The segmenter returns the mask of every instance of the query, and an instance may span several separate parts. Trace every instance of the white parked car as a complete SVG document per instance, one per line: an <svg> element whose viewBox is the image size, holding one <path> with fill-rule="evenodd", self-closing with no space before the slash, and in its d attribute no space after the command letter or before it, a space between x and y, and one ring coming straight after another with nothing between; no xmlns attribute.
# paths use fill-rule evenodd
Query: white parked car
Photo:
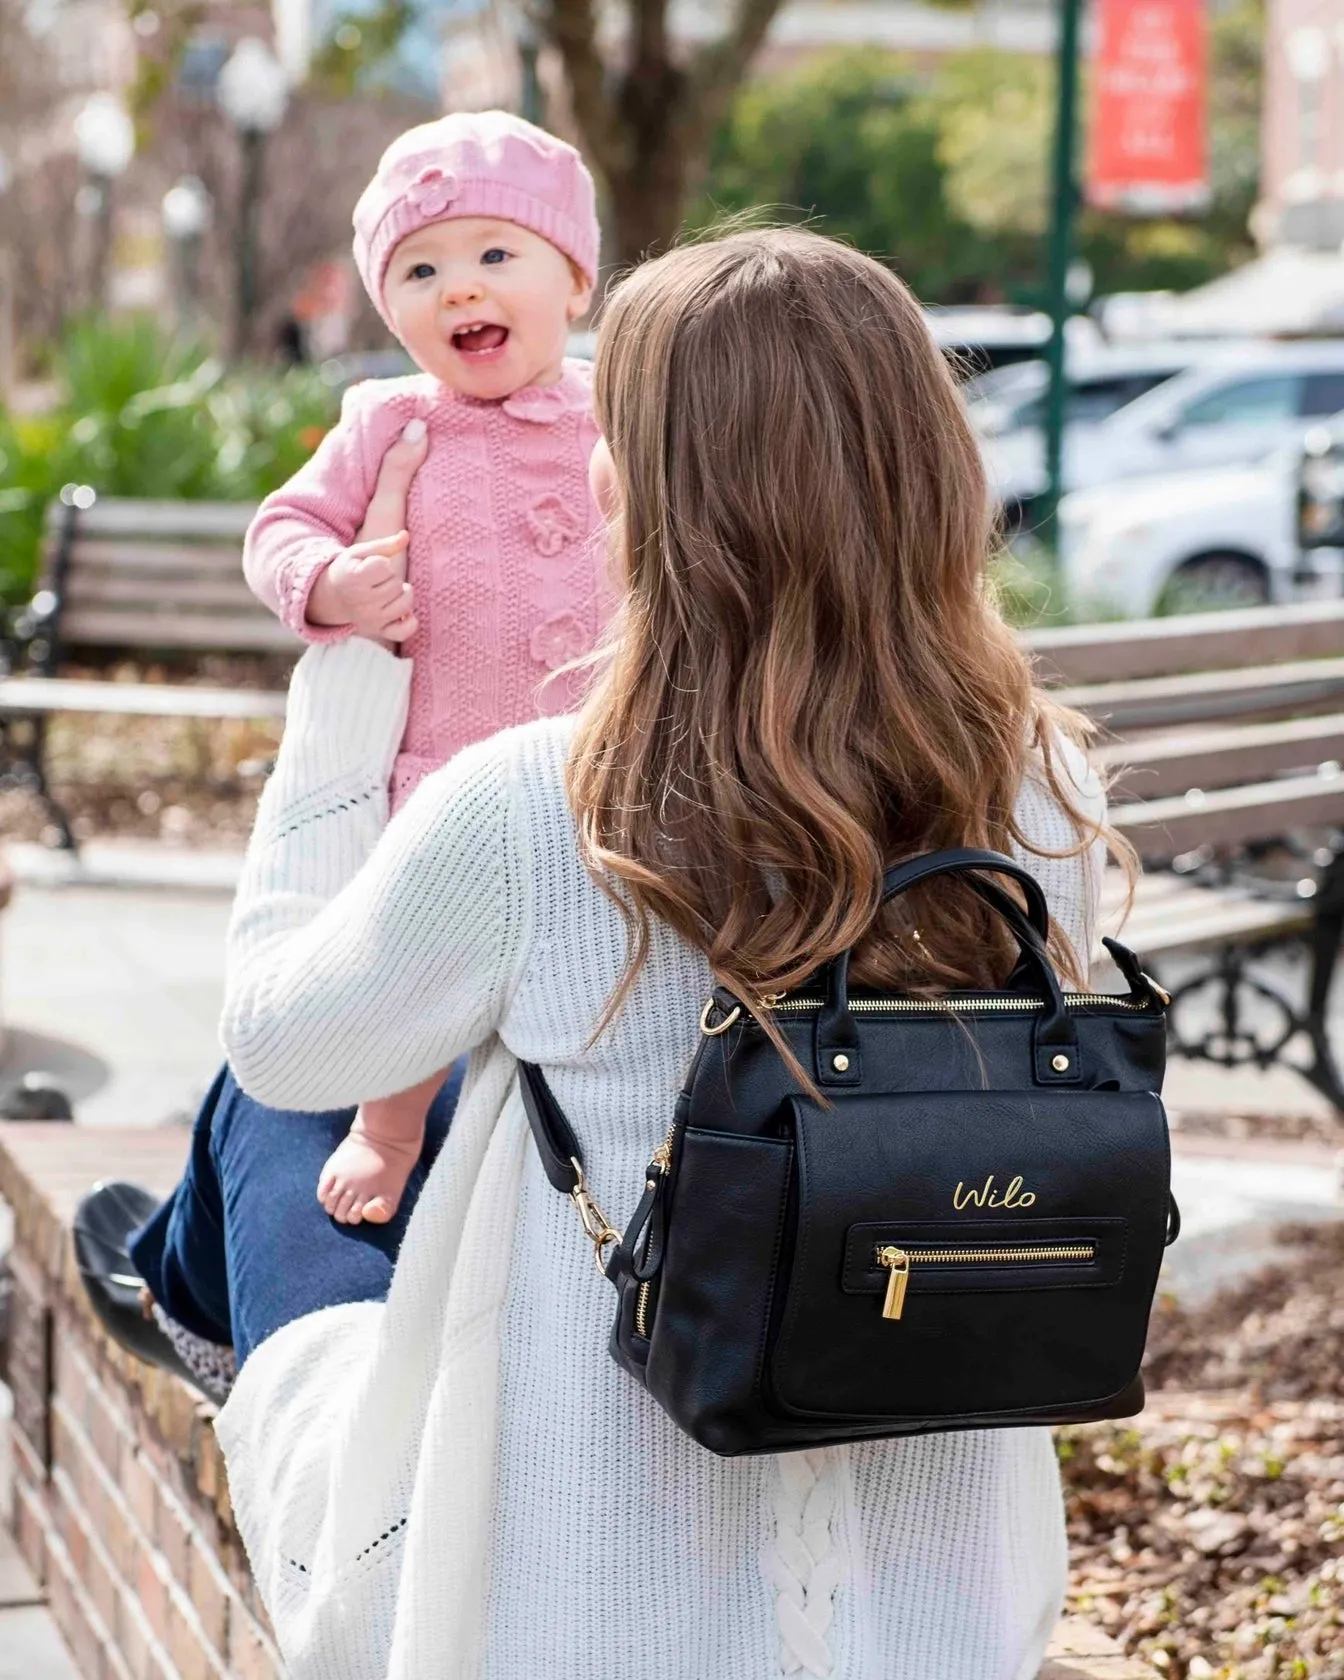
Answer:
<svg viewBox="0 0 1344 1680"><path fill-rule="evenodd" d="M1164 475L1069 493L1061 500L1059 512L1060 565L1066 597L1091 616L1145 617L1158 611L1250 606L1299 599L1308 587L1338 595L1344 556L1339 550L1314 550L1305 569L1315 574L1314 583L1305 583L1298 544L1297 498L1303 447L1295 440L1251 464Z"/></svg>
<svg viewBox="0 0 1344 1680"><path fill-rule="evenodd" d="M1066 346L1067 422L1071 428L1096 425L1152 389L1216 352L1196 343L1169 342L1135 347ZM1035 359L993 369L970 379L963 388L972 422L983 438L1003 438L1019 432L1038 430L1043 426L1048 392L1048 367L1043 360Z"/></svg>
<svg viewBox="0 0 1344 1680"><path fill-rule="evenodd" d="M1095 424L1071 427L1065 437L1064 478L1066 489L1083 489L1121 479L1252 462L1300 436L1306 425L1344 409L1344 341L1329 340L1198 351L1193 345L1195 364ZM1045 488L1043 436L1037 426L986 439L985 450L991 482L1006 508L1028 510Z"/></svg>

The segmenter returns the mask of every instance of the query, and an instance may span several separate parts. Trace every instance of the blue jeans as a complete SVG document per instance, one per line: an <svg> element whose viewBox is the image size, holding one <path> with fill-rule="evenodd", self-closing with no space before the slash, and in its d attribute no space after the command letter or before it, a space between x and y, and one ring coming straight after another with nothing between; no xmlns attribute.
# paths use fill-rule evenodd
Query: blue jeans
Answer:
<svg viewBox="0 0 1344 1680"><path fill-rule="evenodd" d="M178 1188L129 1242L132 1260L156 1300L173 1319L208 1340L234 1346L240 1366L259 1343L294 1319L327 1306L385 1298L411 1210L444 1139L458 1098L465 1063L454 1065L430 1108L422 1157L411 1174L396 1217L388 1224L337 1225L318 1204L315 1190L323 1163L349 1130L355 1109L313 1113L268 1109L244 1093L227 1067L220 1071L195 1120L188 1163Z"/></svg>

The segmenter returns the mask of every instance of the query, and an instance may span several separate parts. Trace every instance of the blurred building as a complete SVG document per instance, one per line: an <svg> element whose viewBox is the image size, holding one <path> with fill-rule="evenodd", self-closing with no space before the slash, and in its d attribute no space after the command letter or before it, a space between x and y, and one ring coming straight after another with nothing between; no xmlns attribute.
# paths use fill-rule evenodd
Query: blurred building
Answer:
<svg viewBox="0 0 1344 1680"><path fill-rule="evenodd" d="M1265 64L1261 195L1253 226L1261 245L1339 251L1344 241L1344 0L1269 0Z"/></svg>

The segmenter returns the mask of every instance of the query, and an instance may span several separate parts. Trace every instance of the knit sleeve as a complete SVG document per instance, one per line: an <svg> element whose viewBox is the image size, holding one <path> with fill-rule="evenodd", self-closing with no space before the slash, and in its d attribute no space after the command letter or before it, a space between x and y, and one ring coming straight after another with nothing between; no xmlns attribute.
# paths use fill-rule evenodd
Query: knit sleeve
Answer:
<svg viewBox="0 0 1344 1680"><path fill-rule="evenodd" d="M1100 899L1106 860L1106 843L1097 836L1079 850L1080 836L1070 817L1050 787L1039 751L1032 753L1017 804L1017 822L1030 847L1014 847L1015 855L1040 881L1054 925L1069 939L1085 983L1097 950L1100 919ZM1098 775L1081 749L1057 731L1052 740L1051 761L1055 776L1068 802L1083 824L1083 839L1096 834L1106 817L1107 800Z"/></svg>
<svg viewBox="0 0 1344 1680"><path fill-rule="evenodd" d="M516 845L510 819L513 757L507 736L470 748L428 779L386 828L387 777L404 722L411 664L361 639L309 650L296 670L282 749L259 810L230 926L222 1039L235 1074L248 1093L273 1107L326 1110L404 1090L488 1038L501 1018L523 944L525 849Z"/></svg>
<svg viewBox="0 0 1344 1680"><path fill-rule="evenodd" d="M351 387L345 394L338 424L325 436L313 455L287 482L263 501L248 531L243 554L243 571L254 593L292 630L310 642L342 640L352 634L349 626L319 626L307 622L307 602L320 573L353 541L364 519L384 453L396 434L397 416L389 406L378 401L377 381Z"/></svg>

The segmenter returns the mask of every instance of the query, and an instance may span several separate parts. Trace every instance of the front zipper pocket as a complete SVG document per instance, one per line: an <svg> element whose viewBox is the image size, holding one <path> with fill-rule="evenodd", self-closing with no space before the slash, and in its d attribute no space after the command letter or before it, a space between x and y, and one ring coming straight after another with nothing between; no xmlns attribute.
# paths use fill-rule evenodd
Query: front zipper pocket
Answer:
<svg viewBox="0 0 1344 1680"><path fill-rule="evenodd" d="M1121 1219L1014 1219L864 1223L851 1226L846 1234L842 1286L846 1294L872 1294L881 1317L895 1322L906 1318L915 1299L938 1295L1104 1286L1116 1282L1124 1267L1125 1221Z"/></svg>
<svg viewBox="0 0 1344 1680"><path fill-rule="evenodd" d="M892 1243L874 1245L873 1260L888 1276L882 1311L884 1319L899 1320L903 1315L905 1297L912 1271L923 1266L960 1268L982 1266L1035 1266L1067 1264L1091 1264L1097 1257L1097 1244L1091 1240L1074 1244L927 1246L901 1247Z"/></svg>

